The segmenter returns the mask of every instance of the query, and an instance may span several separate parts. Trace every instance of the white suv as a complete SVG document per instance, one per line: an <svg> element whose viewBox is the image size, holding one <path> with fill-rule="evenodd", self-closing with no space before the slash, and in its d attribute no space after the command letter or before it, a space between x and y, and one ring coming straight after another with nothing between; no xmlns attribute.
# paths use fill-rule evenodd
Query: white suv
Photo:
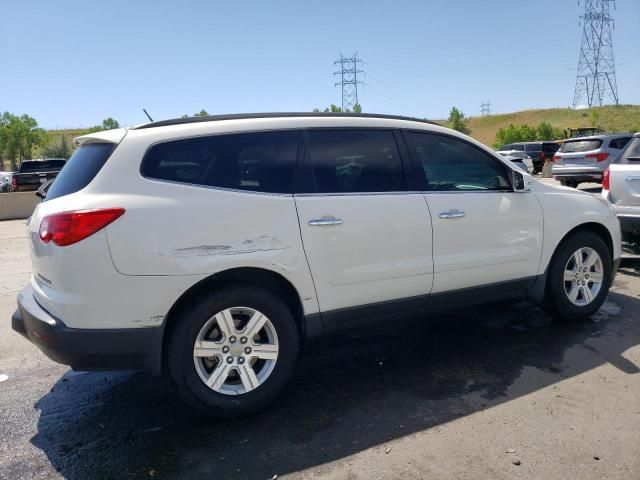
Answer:
<svg viewBox="0 0 640 480"><path fill-rule="evenodd" d="M257 410L276 397L293 371L301 344L311 337L370 321L420 313L426 319L437 310L511 298L544 302L557 318L576 319L595 313L606 296L620 258L620 225L607 200L574 190L542 184L470 137L423 121L379 115L291 114L259 114L179 119L92 134L77 138L80 145L28 222L33 268L31 283L18 295L18 306L11 325L53 359L77 369L143 369L156 373L167 369L185 400L201 411L218 416L236 416Z"/></svg>

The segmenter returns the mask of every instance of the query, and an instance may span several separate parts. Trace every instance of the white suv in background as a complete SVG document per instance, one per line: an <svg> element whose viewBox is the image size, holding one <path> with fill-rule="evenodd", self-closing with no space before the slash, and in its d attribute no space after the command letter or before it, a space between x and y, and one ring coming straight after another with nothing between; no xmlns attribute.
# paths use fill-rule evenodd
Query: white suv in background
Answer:
<svg viewBox="0 0 640 480"><path fill-rule="evenodd" d="M257 114L176 119L78 137L79 146L28 222L33 268L32 281L20 294L11 325L53 359L77 369L144 369L156 373L167 368L184 400L201 411L216 416L236 416L255 411L276 397L293 371L301 344L309 338L366 322L419 313L426 319L437 310L513 298L543 302L560 319L578 319L593 314L603 303L620 259L620 226L608 201L576 190L542 184L475 140L449 129L414 119L376 115L302 114Z"/></svg>

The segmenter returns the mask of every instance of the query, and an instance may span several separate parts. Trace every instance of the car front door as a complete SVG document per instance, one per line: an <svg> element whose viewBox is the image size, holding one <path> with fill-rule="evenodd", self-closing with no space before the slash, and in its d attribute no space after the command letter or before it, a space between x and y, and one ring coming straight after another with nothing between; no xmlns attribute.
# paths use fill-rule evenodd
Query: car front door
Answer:
<svg viewBox="0 0 640 480"><path fill-rule="evenodd" d="M404 134L419 174L424 172L425 190L424 194L432 216L433 234L434 282L432 293L436 293L513 281L524 284L537 275L541 256L543 225L542 210L535 196L528 192L514 192L511 187L509 167L479 147L459 138L441 134L408 131Z"/></svg>
<svg viewBox="0 0 640 480"><path fill-rule="evenodd" d="M362 129L312 129L307 132L307 145L300 177L302 186L295 195L304 248L311 270L324 321L329 316L324 313L342 309L404 299L404 302L390 302L379 308L386 310L414 304L431 291L433 275L431 218L421 192L409 192L396 138L392 130Z"/></svg>

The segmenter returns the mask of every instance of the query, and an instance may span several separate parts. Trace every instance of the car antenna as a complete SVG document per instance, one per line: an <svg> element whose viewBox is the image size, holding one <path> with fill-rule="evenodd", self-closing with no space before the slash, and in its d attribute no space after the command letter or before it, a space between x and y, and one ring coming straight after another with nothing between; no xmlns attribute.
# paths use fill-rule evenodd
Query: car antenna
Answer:
<svg viewBox="0 0 640 480"><path fill-rule="evenodd" d="M147 109L143 108L143 111L148 118L150 122L153 122L153 120L149 114L146 110Z"/></svg>

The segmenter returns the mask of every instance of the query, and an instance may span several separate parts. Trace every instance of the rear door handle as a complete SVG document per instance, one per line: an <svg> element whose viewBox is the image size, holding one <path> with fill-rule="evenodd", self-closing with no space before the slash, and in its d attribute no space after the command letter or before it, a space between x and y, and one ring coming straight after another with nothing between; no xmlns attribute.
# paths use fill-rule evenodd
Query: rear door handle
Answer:
<svg viewBox="0 0 640 480"><path fill-rule="evenodd" d="M324 216L318 219L313 219L308 222L308 226L326 226L339 225L343 224L343 220L332 216Z"/></svg>
<svg viewBox="0 0 640 480"><path fill-rule="evenodd" d="M442 219L448 219L461 218L466 216L466 213L457 209L452 209L448 211L440 213L439 216Z"/></svg>

